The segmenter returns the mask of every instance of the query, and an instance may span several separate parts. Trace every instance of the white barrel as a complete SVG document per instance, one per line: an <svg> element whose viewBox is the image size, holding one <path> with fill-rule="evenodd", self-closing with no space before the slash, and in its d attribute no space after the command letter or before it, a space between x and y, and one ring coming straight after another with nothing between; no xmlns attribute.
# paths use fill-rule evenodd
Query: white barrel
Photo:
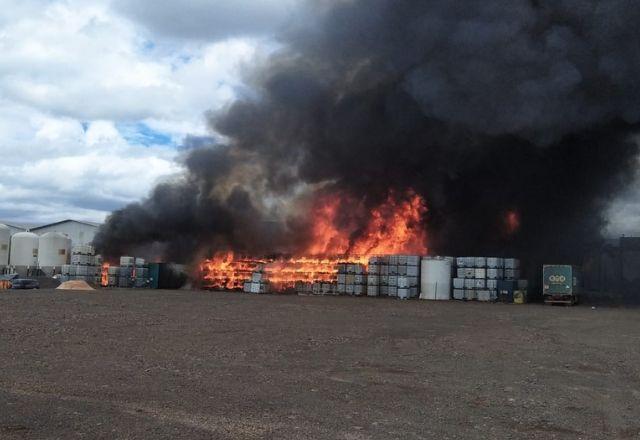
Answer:
<svg viewBox="0 0 640 440"><path fill-rule="evenodd" d="M9 265L9 252L11 236L10 230L5 224L0 224L0 268Z"/></svg>
<svg viewBox="0 0 640 440"><path fill-rule="evenodd" d="M38 262L39 237L35 234L28 232L15 233L11 238L10 257L10 264L14 266L25 266L36 267Z"/></svg>
<svg viewBox="0 0 640 440"><path fill-rule="evenodd" d="M422 258L421 267L421 288L420 299L433 300L449 300L451 295L451 260L442 258L427 258Z"/></svg>
<svg viewBox="0 0 640 440"><path fill-rule="evenodd" d="M48 232L39 237L39 243L38 258L40 267L60 267L69 263L69 259L71 247L71 239L63 234L56 232Z"/></svg>

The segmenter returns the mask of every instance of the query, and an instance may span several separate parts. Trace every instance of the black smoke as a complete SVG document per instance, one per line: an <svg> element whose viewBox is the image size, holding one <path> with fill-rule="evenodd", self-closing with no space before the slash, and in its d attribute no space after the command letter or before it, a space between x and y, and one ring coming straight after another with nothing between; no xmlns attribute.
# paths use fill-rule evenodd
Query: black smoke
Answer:
<svg viewBox="0 0 640 440"><path fill-rule="evenodd" d="M167 259L188 260L204 250L227 247L244 252L293 251L305 241L305 209L316 194L339 191L373 206L385 198L391 189L401 193L410 187L424 196L430 210L425 222L433 252L445 254L526 254L564 261L575 260L586 246L599 239L609 201L634 177L639 144L634 139L640 117L640 6L634 0L480 0L476 1L336 0L315 3L300 14L300 23L280 36L284 48L246 75L254 94L237 100L225 111L210 115L211 129L228 140L226 144L188 150L185 160L186 172L178 181L159 185L146 200L113 213L94 242L106 254L118 255L135 246L161 242ZM517 231L507 234L504 220L509 212L517 212L521 223Z"/></svg>

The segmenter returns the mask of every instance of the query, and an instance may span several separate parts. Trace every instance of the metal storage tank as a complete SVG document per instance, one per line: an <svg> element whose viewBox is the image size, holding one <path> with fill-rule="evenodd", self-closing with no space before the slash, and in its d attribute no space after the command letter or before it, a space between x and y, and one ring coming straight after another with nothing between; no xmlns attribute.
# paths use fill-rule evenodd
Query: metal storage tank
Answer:
<svg viewBox="0 0 640 440"><path fill-rule="evenodd" d="M15 233L11 238L10 257L10 264L13 266L28 267L37 267L38 261L39 237L35 234L28 232Z"/></svg>
<svg viewBox="0 0 640 440"><path fill-rule="evenodd" d="M38 261L41 268L48 267L61 267L69 263L71 247L71 239L65 235L57 232L50 232L42 235L39 239Z"/></svg>
<svg viewBox="0 0 640 440"><path fill-rule="evenodd" d="M451 261L448 259L436 257L434 258L423 258L421 264L421 288L420 299L433 300L450 300L451 292Z"/></svg>
<svg viewBox="0 0 640 440"><path fill-rule="evenodd" d="M10 229L5 224L0 224L0 268L9 264L9 252L11 236Z"/></svg>

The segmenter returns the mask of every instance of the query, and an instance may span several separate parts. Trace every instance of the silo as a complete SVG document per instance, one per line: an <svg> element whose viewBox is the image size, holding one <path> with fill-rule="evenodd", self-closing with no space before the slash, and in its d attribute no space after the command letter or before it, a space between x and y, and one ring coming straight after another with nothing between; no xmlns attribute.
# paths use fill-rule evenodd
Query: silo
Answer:
<svg viewBox="0 0 640 440"><path fill-rule="evenodd" d="M38 261L41 268L58 268L69 263L71 244L71 239L65 235L57 232L50 232L42 235L39 239Z"/></svg>
<svg viewBox="0 0 640 440"><path fill-rule="evenodd" d="M15 233L11 238L10 255L10 265L18 267L36 267L38 263L38 259L39 237L35 234L28 232Z"/></svg>
<svg viewBox="0 0 640 440"><path fill-rule="evenodd" d="M11 237L10 230L6 225L0 224L0 269L5 266L9 265L9 255L10 241Z"/></svg>
<svg viewBox="0 0 640 440"><path fill-rule="evenodd" d="M421 266L421 288L420 299L437 300L449 300L451 295L451 285L452 281L451 274L451 260L441 257L428 257L422 259Z"/></svg>

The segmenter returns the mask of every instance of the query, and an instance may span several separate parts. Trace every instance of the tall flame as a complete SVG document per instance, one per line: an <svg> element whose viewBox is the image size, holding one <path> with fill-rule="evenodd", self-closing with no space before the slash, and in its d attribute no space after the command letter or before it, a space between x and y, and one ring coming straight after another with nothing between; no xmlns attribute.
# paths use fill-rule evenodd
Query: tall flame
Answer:
<svg viewBox="0 0 640 440"><path fill-rule="evenodd" d="M340 228L339 210L351 210L357 217L362 215L362 207L348 197L334 196L325 198L314 211L313 216L316 220L312 232L313 240L306 253L313 255L355 255L366 256L404 253L427 254L427 237L422 223L427 209L422 197L412 191L408 191L401 199L392 191L383 203L366 214L370 219L363 231L356 231L357 219L347 220L347 226Z"/></svg>
<svg viewBox="0 0 640 440"><path fill-rule="evenodd" d="M335 282L337 275L337 264L343 262L366 264L372 255L403 254L427 255L427 236L423 222L427 209L423 198L412 190L402 195L390 192L384 202L367 212L362 204L345 195L333 195L321 197L309 214L312 221L309 244L296 257L275 259L241 258L231 252L222 252L203 262L201 266L205 288L241 289L255 271L262 272L267 280L279 290L293 286L297 282ZM364 216L369 218L364 227L360 226Z"/></svg>
<svg viewBox="0 0 640 440"><path fill-rule="evenodd" d="M106 287L109 285L108 280L109 282L109 277L108 272L110 265L109 263L104 263L101 268L101 285L102 287Z"/></svg>

